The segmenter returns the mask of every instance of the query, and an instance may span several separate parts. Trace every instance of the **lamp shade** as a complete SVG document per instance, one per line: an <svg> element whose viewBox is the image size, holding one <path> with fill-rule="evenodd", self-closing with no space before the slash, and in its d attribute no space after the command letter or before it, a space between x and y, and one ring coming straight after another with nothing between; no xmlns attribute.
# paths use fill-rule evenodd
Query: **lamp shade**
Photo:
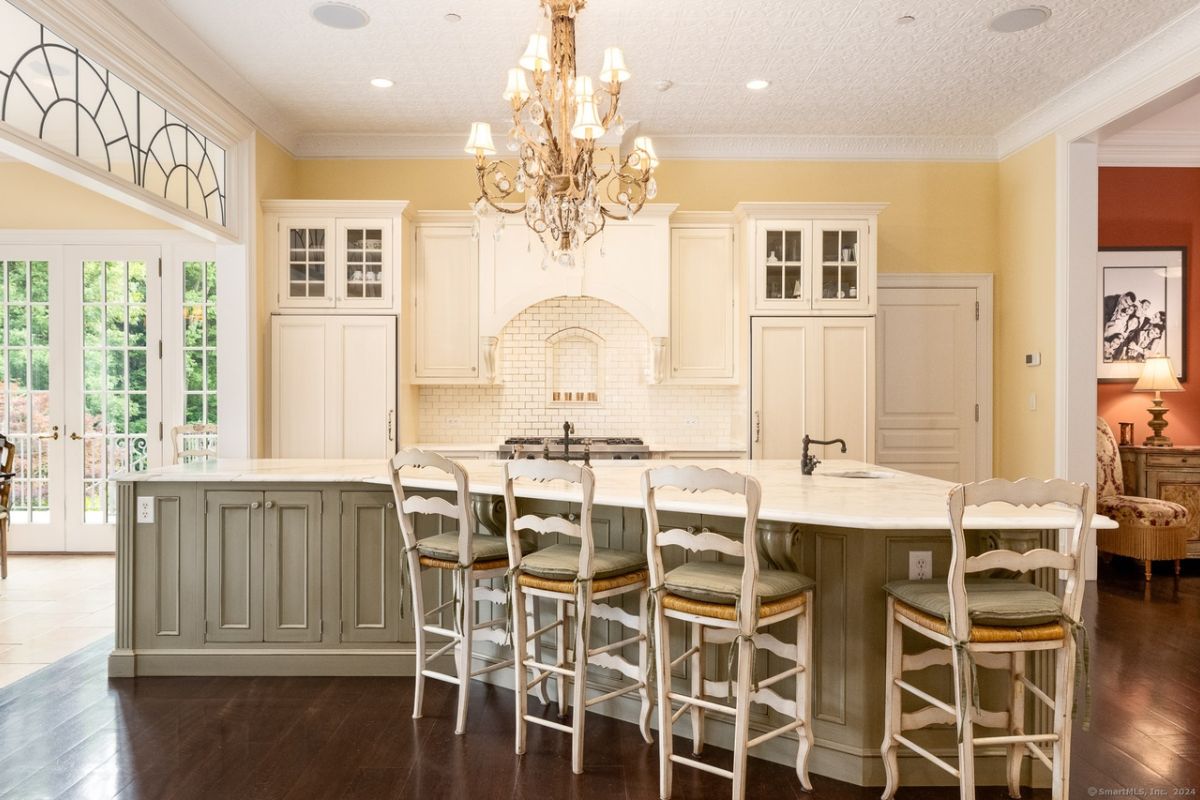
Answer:
<svg viewBox="0 0 1200 800"><path fill-rule="evenodd" d="M1133 388L1135 392L1174 392L1184 390L1175 375L1175 371L1168 356L1151 356L1146 358L1142 370L1141 375Z"/></svg>
<svg viewBox="0 0 1200 800"><path fill-rule="evenodd" d="M574 93L577 104L594 100L594 92L592 80L589 76L583 75L575 77L574 86Z"/></svg>
<svg viewBox="0 0 1200 800"><path fill-rule="evenodd" d="M622 83L631 76L625 64L623 53L620 48L611 47L605 49L602 69L600 75L601 81L608 83Z"/></svg>
<svg viewBox="0 0 1200 800"><path fill-rule="evenodd" d="M635 151L639 153L640 158L648 163L650 169L658 168L659 162L650 137L645 136L635 137L633 145Z"/></svg>
<svg viewBox="0 0 1200 800"><path fill-rule="evenodd" d="M464 149L466 153L478 156L492 155L496 152L489 123L481 122L472 123L468 142Z"/></svg>
<svg viewBox="0 0 1200 800"><path fill-rule="evenodd" d="M534 33L530 38L526 50L519 60L520 66L534 72L547 72L551 67L548 38L544 35Z"/></svg>
<svg viewBox="0 0 1200 800"><path fill-rule="evenodd" d="M600 119L598 110L595 101L590 97L577 97L577 106L575 118L571 133L574 138L586 140L595 139L604 135L605 129Z"/></svg>
<svg viewBox="0 0 1200 800"><path fill-rule="evenodd" d="M507 75L507 84L502 96L504 100L511 102L515 100L518 105L524 103L527 98L531 95L526 79L526 75L524 70L518 67L509 69Z"/></svg>

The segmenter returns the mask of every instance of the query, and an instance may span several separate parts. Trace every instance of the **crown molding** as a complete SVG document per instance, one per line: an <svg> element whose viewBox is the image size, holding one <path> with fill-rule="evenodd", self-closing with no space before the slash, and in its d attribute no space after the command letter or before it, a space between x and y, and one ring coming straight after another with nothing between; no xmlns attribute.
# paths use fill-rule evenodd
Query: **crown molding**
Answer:
<svg viewBox="0 0 1200 800"><path fill-rule="evenodd" d="M996 137L999 158L1003 159L1046 136L1075 127L1080 118L1093 114L1098 110L1111 110L1110 118L1122 116L1129 109L1118 109L1113 102L1114 97L1137 89L1138 85L1149 80L1166 78L1170 83L1171 73L1178 72L1179 82L1191 79L1195 73L1187 63L1196 56L1196 42L1200 40L1200 7L1189 11L1125 51L998 133ZM1093 130L1105 123L1088 122L1081 126ZM1139 105L1148 98L1141 98Z"/></svg>
<svg viewBox="0 0 1200 800"><path fill-rule="evenodd" d="M1183 131L1140 131L1134 130L1117 134L1102 141L1098 148L1098 164L1103 167L1200 167L1200 133Z"/></svg>
<svg viewBox="0 0 1200 800"><path fill-rule="evenodd" d="M660 157L666 159L899 161L995 161L997 157L996 142L991 136L784 136L738 135L690 136L655 135L654 142ZM299 135L294 153L298 158L321 159L464 158L462 134L363 134L327 133Z"/></svg>

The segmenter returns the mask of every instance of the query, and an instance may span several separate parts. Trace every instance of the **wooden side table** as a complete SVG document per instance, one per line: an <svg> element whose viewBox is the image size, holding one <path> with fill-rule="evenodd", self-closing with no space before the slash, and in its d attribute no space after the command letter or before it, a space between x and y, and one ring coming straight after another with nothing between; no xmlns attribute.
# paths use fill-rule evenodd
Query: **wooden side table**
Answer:
<svg viewBox="0 0 1200 800"><path fill-rule="evenodd" d="M1186 558L1200 558L1200 446L1182 446L1162 447L1140 446L1120 446L1123 478L1125 486L1124 494L1160 499L1177 503L1186 507L1189 513L1189 538Z"/></svg>

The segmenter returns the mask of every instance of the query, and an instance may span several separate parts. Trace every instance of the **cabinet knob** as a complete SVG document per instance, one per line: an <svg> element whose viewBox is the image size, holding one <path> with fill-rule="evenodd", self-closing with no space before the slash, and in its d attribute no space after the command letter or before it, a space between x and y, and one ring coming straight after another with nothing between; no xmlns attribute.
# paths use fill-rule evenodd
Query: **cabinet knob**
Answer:
<svg viewBox="0 0 1200 800"><path fill-rule="evenodd" d="M258 501L254 501L250 504L252 509L257 509L260 507L260 503Z"/></svg>
<svg viewBox="0 0 1200 800"><path fill-rule="evenodd" d="M395 503L390 501L386 503L386 508L390 510L395 508Z"/></svg>
<svg viewBox="0 0 1200 800"><path fill-rule="evenodd" d="M273 508L275 504L274 503L273 501L266 501L265 506L265 508L269 509Z"/></svg>

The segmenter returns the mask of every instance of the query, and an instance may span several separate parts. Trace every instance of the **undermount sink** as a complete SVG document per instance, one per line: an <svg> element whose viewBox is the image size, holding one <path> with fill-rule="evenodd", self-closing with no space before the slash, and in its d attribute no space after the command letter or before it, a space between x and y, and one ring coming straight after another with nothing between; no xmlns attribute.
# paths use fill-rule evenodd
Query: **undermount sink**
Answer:
<svg viewBox="0 0 1200 800"><path fill-rule="evenodd" d="M881 479L894 477L896 473L880 470L867 470L857 469L855 470L836 470L818 473L819 476L841 478L866 479Z"/></svg>

